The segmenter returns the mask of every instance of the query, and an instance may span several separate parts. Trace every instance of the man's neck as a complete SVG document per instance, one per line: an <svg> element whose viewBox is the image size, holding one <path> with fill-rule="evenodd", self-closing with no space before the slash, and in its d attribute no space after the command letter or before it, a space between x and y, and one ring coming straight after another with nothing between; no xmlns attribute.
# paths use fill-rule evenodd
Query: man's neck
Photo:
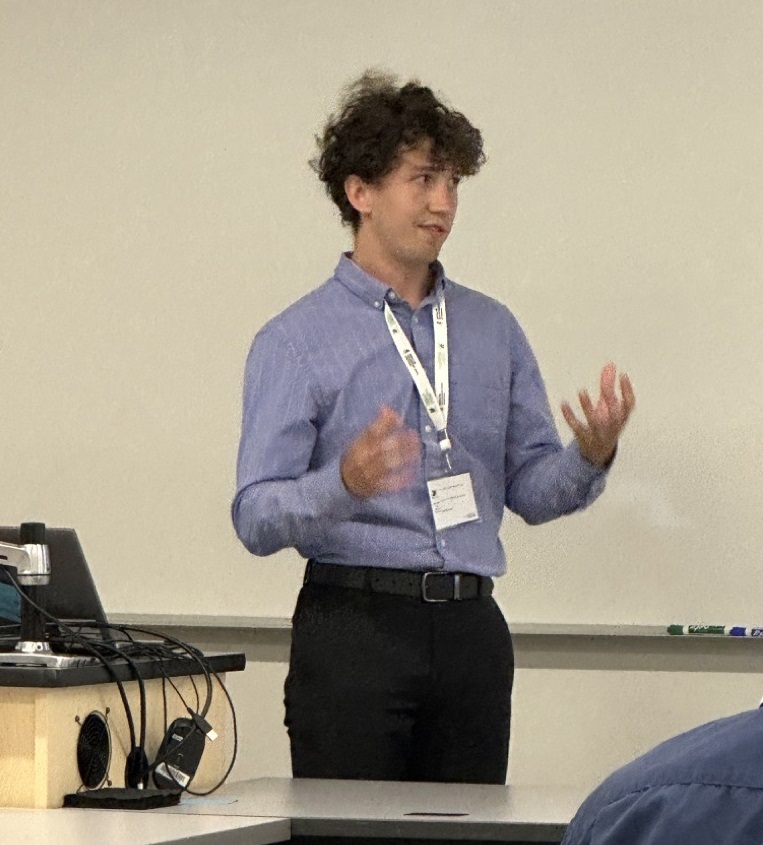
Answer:
<svg viewBox="0 0 763 845"><path fill-rule="evenodd" d="M356 248L352 255L352 260L366 272L388 285L402 299L409 303L413 309L417 308L430 292L432 288L433 278L430 265L410 267L393 262L376 260L361 249Z"/></svg>

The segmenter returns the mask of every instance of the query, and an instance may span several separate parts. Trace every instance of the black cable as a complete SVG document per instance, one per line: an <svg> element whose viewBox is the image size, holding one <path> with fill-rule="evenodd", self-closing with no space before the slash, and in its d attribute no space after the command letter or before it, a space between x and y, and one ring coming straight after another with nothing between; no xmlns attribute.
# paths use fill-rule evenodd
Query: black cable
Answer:
<svg viewBox="0 0 763 845"><path fill-rule="evenodd" d="M203 654L196 648L165 633L162 633L136 626L126 626L116 625L108 627L113 627L117 630L121 630L125 628L147 635L165 639L184 651L194 660L201 669L205 678L206 686L206 696L204 705L199 715L205 719L211 705L212 689L212 685L210 675L210 670Z"/></svg>
<svg viewBox="0 0 763 845"><path fill-rule="evenodd" d="M92 627L117 631L127 636L133 631L154 637L166 641L162 643L140 644L143 652L149 654L158 652L166 658L166 642L171 643L179 649L200 667L205 677L207 691L205 703L201 713L193 711L187 704L173 683L176 690L191 718L197 730L206 736L211 730L205 718L211 705L212 693L212 684L210 676L210 669L201 651L190 645L167 634L135 626L113 625L106 623L95 623ZM153 771L166 760L166 756L148 765L148 773ZM174 753L190 738L189 734L170 750ZM169 659L184 660L185 657L170 651ZM185 788L169 772L169 778L181 789ZM161 661L157 659L157 664L164 675L172 683L168 675L164 671ZM192 673L188 674L196 689Z"/></svg>
<svg viewBox="0 0 763 845"><path fill-rule="evenodd" d="M162 688L163 710L163 731L166 736L168 728L168 708L167 704L166 683L166 677L162 677Z"/></svg>
<svg viewBox="0 0 763 845"><path fill-rule="evenodd" d="M116 674L109 660L96 649L85 637L81 636L73 629L41 607L28 596L17 581L14 575L6 571L11 582L23 601L25 601L46 619L53 623L59 630L67 632L77 644L100 660L116 684L124 707L129 730L132 752L136 750L145 754L146 711L145 700L145 689L142 678L134 661L124 655L116 648L104 642L98 643L102 647L110 648L130 666L138 682L140 702L141 723L140 728L140 745L136 746L135 728L131 710L123 684Z"/></svg>
<svg viewBox="0 0 763 845"><path fill-rule="evenodd" d="M144 680L133 658L142 659L153 658L163 677L164 724L166 735L168 719L165 680L170 683L191 717L196 729L206 735L212 731L205 718L211 708L213 689L212 674L226 697L231 714L234 738L232 758L220 781L208 791L195 792L181 785L167 769L169 776L181 790L196 796L206 796L217 790L228 778L237 758L238 746L237 718L232 700L218 673L211 668L201 650L165 633L135 626L83 621L78 631L54 617L33 601L21 588L11 573L6 570L9 580L22 598L61 632L66 632L72 641L93 655L103 664L119 690L128 723L132 748L136 750L134 722L125 690L109 659L97 649L103 649L121 659L130 666L139 686L141 705L140 750L144 755L147 719ZM196 695L196 711L191 709L175 684L167 673L163 664L166 660L183 661L197 665L205 679L206 693L203 707L199 710L201 700L194 673L188 673ZM102 639L95 642L81 631L83 627L99 630L102 636L109 632L117 632L126 638L117 641L124 646L120 648ZM157 638L158 642L146 643L133 639L133 632ZM145 777L164 761L158 759L145 770ZM0 626L0 631L8 627L18 632L19 624ZM185 738L173 748L174 752L189 737Z"/></svg>
<svg viewBox="0 0 763 845"><path fill-rule="evenodd" d="M231 698L218 673L209 666L209 671L215 678L226 698L231 713L234 738L234 745L231 760L227 769L217 784L207 791L198 792L182 786L172 774L167 770L171 780L182 790L193 796L205 796L211 794L222 786L229 776L236 761L238 749L238 733L236 712ZM167 634L131 626L124 626L130 629L170 641L188 653L204 667L207 661L199 650ZM206 716L211 702L211 689L208 688L208 695L202 717ZM176 688L176 691L191 715L193 714ZM187 738L186 736L173 750L177 750ZM194 676L189 675L192 684L196 687ZM151 766L154 768L163 761L158 760ZM209 682L209 674L205 672L205 677Z"/></svg>
<svg viewBox="0 0 763 845"><path fill-rule="evenodd" d="M202 792L194 791L180 784L167 768L167 774L179 789L195 796L205 796L211 794L222 786L229 776L237 758L238 748L238 733L236 712L231 697L217 672L209 666L209 671L215 678L226 698L231 715L234 739L233 753L229 764L221 779L209 790ZM169 635L148 629L137 628L132 626L114 626L119 630L125 631L133 630L171 642L193 658L204 669L207 665L206 659L200 650ZM194 715L170 677L164 673L163 666L161 670L173 687L186 708L192 716ZM202 716L207 714L211 700L211 689L208 685L208 696ZM158 758L150 768L154 769L164 761ZM189 678L195 689L196 685L194 676L189 674ZM186 741L187 737L174 747L174 752ZM211 683L208 672L204 672L206 680ZM178 655L171 651L173 657L177 659ZM153 644L151 648L162 649ZM196 722L197 729L203 731Z"/></svg>
<svg viewBox="0 0 763 845"><path fill-rule="evenodd" d="M163 681L162 685L165 704L164 722L165 726L165 736L169 729L166 708L166 681L170 684L186 710L192 717L194 729L199 732L206 738L206 732L195 719L198 714L200 701L198 689L195 678L192 674L187 675L196 695L196 707L195 711L189 706L179 688L165 670L161 660L166 658L175 659L184 659L173 649L168 648L166 643L152 643L147 645L145 652L156 657L159 669L163 676ZM154 771L167 761L171 755L175 755L180 748L193 737L191 732L166 751L166 755L158 756L150 766L150 771ZM174 783L176 787L182 790L188 790L177 779L169 767L165 766L162 774ZM158 636L162 637L165 635L154 632ZM182 646L188 646L184 642Z"/></svg>
<svg viewBox="0 0 763 845"><path fill-rule="evenodd" d="M190 675L189 679L193 687L196 698L196 710L198 713L200 701L199 693L194 676Z"/></svg>
<svg viewBox="0 0 763 845"><path fill-rule="evenodd" d="M186 788L185 791L190 795L197 797L203 797L211 794L221 787L225 782L230 774L237 758L238 744L238 737L237 720L234 706L231 697L217 672L212 668L212 673L216 679L227 700L231 714L234 740L232 757L227 769L218 783L213 787L206 791L196 791Z"/></svg>
<svg viewBox="0 0 763 845"><path fill-rule="evenodd" d="M133 650L134 656L143 659L151 659L162 674L163 718L164 735L169 730L166 691L166 682L170 683L186 709L192 712L176 685L166 671L163 662L170 659L185 659L168 648L166 643L158 642L154 643L142 642L134 639L128 626L111 625L107 623L99 623L97 627L107 631L111 630L123 635L127 639L119 641L128 644ZM158 757L151 765L146 760L146 776L150 775L164 760ZM152 635L159 637L164 636L156 632L151 632ZM185 741L185 737L173 750L174 751ZM124 656L126 649L118 649Z"/></svg>
<svg viewBox="0 0 763 845"><path fill-rule="evenodd" d="M184 697L174 682L171 677L168 676L167 679L185 708L187 710L191 709ZM198 712L198 705L197 707L195 712Z"/></svg>
<svg viewBox="0 0 763 845"><path fill-rule="evenodd" d="M193 712L175 683L165 669L162 661L168 658L161 647L151 646L146 652L152 654L162 675L164 737L168 734L169 726L166 692L166 682L171 685L184 707L189 713ZM163 756L158 755L149 766L149 772L153 773L158 767L167 762L169 755L175 753L189 740L191 735L189 734L184 737ZM168 767L165 766L165 775L181 790L186 789L177 780ZM174 652L169 652L169 659L178 659ZM195 726L197 730L201 729Z"/></svg>

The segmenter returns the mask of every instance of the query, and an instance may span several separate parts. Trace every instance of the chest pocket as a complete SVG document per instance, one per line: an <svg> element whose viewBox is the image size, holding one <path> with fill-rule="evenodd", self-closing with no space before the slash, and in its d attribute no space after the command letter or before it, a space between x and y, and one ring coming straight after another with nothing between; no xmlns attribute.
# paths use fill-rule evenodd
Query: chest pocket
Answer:
<svg viewBox="0 0 763 845"><path fill-rule="evenodd" d="M455 435L466 442L481 438L504 438L508 422L509 390L501 385L498 379L491 379L486 372L468 378L464 377L451 377L451 392L449 414L449 427Z"/></svg>

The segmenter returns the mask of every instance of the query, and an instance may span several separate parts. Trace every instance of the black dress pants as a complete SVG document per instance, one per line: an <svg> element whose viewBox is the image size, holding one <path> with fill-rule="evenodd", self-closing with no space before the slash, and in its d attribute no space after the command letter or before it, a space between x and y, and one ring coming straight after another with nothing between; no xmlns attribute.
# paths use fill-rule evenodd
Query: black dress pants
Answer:
<svg viewBox="0 0 763 845"><path fill-rule="evenodd" d="M505 784L510 727L510 704L514 665L510 631L492 596L430 604L415 598L307 582L300 592L293 620L290 667L285 686L286 724L290 739L293 777Z"/></svg>

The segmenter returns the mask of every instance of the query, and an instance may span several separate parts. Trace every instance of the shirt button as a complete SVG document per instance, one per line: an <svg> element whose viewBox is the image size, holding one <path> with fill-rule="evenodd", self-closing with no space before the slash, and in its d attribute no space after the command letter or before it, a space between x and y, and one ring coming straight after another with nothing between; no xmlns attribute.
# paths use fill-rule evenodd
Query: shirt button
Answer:
<svg viewBox="0 0 763 845"><path fill-rule="evenodd" d="M431 433L432 429L432 426L430 425L425 425L425 430L427 433Z"/></svg>
<svg viewBox="0 0 763 845"><path fill-rule="evenodd" d="M418 323L419 322L418 317L414 315L412 319L413 324L414 323Z"/></svg>
<svg viewBox="0 0 763 845"><path fill-rule="evenodd" d="M374 307L378 309L379 308L381 307L381 303L379 301L375 301L374 303Z"/></svg>
<svg viewBox="0 0 763 845"><path fill-rule="evenodd" d="M394 291L390 291L389 294L389 298L390 300L394 300L397 298L395 293Z"/></svg>

